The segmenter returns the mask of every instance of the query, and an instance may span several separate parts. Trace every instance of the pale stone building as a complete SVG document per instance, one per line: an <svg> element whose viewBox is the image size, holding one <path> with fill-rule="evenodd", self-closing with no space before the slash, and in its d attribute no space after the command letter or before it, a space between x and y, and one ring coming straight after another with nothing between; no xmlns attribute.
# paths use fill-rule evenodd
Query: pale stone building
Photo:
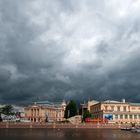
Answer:
<svg viewBox="0 0 140 140"><path fill-rule="evenodd" d="M109 121L107 122L114 123L140 123L140 104L138 103L131 103L125 102L125 99L123 99L122 102L109 100L101 102L98 103L91 106L91 112L94 120L95 119L103 120L105 119Z"/></svg>
<svg viewBox="0 0 140 140"><path fill-rule="evenodd" d="M29 106L25 108L25 117L32 122L46 122L44 121L51 122L62 121L64 118L64 113L66 105L65 101L64 101L60 104L56 103L55 105L55 103L51 103L47 101L43 102L37 102L32 105Z"/></svg>

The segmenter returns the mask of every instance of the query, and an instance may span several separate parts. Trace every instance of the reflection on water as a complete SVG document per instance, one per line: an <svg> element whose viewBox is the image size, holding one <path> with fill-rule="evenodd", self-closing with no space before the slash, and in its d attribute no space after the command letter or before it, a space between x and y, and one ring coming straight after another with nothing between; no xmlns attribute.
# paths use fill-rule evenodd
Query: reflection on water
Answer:
<svg viewBox="0 0 140 140"><path fill-rule="evenodd" d="M94 140L127 140L140 140L140 133L133 133L125 131L117 130L99 129L0 129L0 140Z"/></svg>

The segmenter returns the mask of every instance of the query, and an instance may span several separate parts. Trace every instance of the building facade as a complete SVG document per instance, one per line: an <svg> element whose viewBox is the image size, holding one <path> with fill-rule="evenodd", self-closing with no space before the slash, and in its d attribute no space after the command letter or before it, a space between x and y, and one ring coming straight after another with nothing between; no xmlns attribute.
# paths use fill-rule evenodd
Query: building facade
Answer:
<svg viewBox="0 0 140 140"><path fill-rule="evenodd" d="M62 121L64 118L64 113L66 105L67 104L63 101L61 104L57 104L51 103L47 101L43 102L37 102L32 105L29 106L25 108L25 117L32 122L51 122Z"/></svg>
<svg viewBox="0 0 140 140"><path fill-rule="evenodd" d="M93 106L95 104L100 103L98 101L94 100L90 101L89 101L86 103L80 104L81 108L81 114L82 116L87 109L89 112L91 112L90 108L91 110L91 106Z"/></svg>
<svg viewBox="0 0 140 140"><path fill-rule="evenodd" d="M97 103L97 104L91 106L91 111L93 119L106 120L108 120L108 122L113 123L140 123L140 104L138 103L131 103L125 102L125 99L123 99L122 102L116 101L107 100L107 101Z"/></svg>

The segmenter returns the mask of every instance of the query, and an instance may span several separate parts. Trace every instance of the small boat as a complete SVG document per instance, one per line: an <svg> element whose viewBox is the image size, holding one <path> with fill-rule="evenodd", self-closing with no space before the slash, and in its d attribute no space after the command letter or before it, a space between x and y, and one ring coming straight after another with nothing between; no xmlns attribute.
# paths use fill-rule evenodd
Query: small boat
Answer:
<svg viewBox="0 0 140 140"><path fill-rule="evenodd" d="M132 129L133 128L126 127L125 128L121 128L121 130L126 131L131 131Z"/></svg>
<svg viewBox="0 0 140 140"><path fill-rule="evenodd" d="M138 133L140 133L140 128L135 128L131 130L131 132Z"/></svg>

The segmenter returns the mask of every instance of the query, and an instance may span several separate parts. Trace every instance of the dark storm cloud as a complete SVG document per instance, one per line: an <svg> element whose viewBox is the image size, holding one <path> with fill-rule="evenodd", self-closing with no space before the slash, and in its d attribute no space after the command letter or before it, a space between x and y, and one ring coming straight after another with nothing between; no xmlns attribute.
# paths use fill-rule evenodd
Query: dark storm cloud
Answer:
<svg viewBox="0 0 140 140"><path fill-rule="evenodd" d="M60 101L64 99L75 99L81 101L91 99L103 100L108 99L118 99L125 98L129 101L140 102L140 67L139 63L140 57L140 40L139 42L140 30L139 24L140 22L140 2L131 0L111 0L107 1L91 0L71 0L67 1L49 0L0 0L0 81L0 103L29 103L38 100L43 100Z"/></svg>

